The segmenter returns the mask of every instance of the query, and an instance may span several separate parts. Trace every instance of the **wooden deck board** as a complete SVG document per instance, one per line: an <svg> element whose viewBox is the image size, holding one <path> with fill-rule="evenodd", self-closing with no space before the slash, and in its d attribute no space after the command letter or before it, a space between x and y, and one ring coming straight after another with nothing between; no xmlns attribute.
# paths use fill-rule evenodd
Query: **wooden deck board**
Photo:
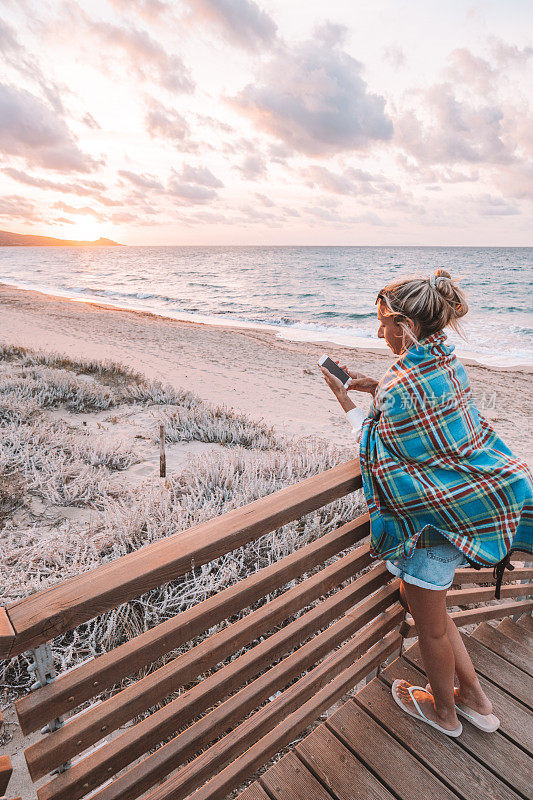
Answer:
<svg viewBox="0 0 533 800"><path fill-rule="evenodd" d="M457 795L447 787L414 756L407 750L377 722L361 708L352 702L348 702L329 719L326 724L347 747L358 756L369 769L396 795L403 800L411 800L415 798L429 797L433 800L456 800Z"/></svg>
<svg viewBox="0 0 533 800"><path fill-rule="evenodd" d="M521 627L533 633L533 617L529 614L522 614L517 621L517 624Z"/></svg>
<svg viewBox="0 0 533 800"><path fill-rule="evenodd" d="M490 697L502 725L495 734L485 734L462 718L463 732L457 739L444 736L434 729L403 714L393 701L389 687L395 678L402 678L416 685L426 685L418 641L315 730L284 758L262 775L259 784L272 800L368 800L372 798L410 800L414 797L430 797L434 800L479 800L531 800L533 730L531 664L527 657L530 622L525 619L520 626L512 622L515 639L511 639L497 629L482 622L480 638L463 636L480 677L481 684ZM493 650L482 640L484 627L491 627L487 638L499 648ZM238 800L256 800L253 795L240 794ZM514 661L517 651L521 654L521 668ZM501 638L507 638L506 649L502 650Z"/></svg>
<svg viewBox="0 0 533 800"><path fill-rule="evenodd" d="M533 678L489 649L484 644L470 636L462 634L463 641L476 667L476 671L508 693L528 707L533 709Z"/></svg>
<svg viewBox="0 0 533 800"><path fill-rule="evenodd" d="M533 673L533 652L531 648L528 649L525 642L522 645L511 639L496 628L486 622L478 626L475 631L471 634L474 639L480 641L493 651L531 676Z"/></svg>
<svg viewBox="0 0 533 800"><path fill-rule="evenodd" d="M530 651L533 647L533 634L520 628L513 620L506 616L497 626L498 630L521 646L525 646Z"/></svg>
<svg viewBox="0 0 533 800"><path fill-rule="evenodd" d="M352 754L350 750L341 743L334 734L321 725L297 746L296 751L304 763L327 788L336 800L393 800L393 796L366 768L357 757Z"/></svg>
<svg viewBox="0 0 533 800"><path fill-rule="evenodd" d="M495 715L500 719L500 731L529 754L533 753L533 718L530 711L496 686L479 675L481 686L490 698ZM405 658L416 667L423 671L418 642L405 652ZM426 680L424 675L422 685L425 685Z"/></svg>
<svg viewBox="0 0 533 800"><path fill-rule="evenodd" d="M267 789L268 796L276 800L332 800L331 796L317 779L305 766L292 750L266 772L260 780L261 785Z"/></svg>

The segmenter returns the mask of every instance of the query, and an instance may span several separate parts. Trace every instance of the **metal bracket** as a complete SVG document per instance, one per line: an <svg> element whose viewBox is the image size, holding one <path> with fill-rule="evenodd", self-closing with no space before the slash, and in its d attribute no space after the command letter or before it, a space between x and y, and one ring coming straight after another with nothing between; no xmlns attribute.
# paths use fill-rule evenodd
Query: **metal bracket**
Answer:
<svg viewBox="0 0 533 800"><path fill-rule="evenodd" d="M49 642L45 642L32 650L28 651L30 660L28 667L28 671L33 674L35 679L31 687L31 691L35 691L44 686L53 682L56 677L52 650ZM63 717L58 717L45 725L41 730L42 734L52 733L62 727L64 723ZM58 774L64 772L70 768L72 762L68 761L50 774Z"/></svg>

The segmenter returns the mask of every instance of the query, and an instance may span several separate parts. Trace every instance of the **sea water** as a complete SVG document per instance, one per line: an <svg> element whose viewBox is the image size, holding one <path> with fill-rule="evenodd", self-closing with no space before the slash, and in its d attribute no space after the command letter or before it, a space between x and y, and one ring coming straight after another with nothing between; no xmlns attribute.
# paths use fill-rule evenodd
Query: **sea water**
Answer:
<svg viewBox="0 0 533 800"><path fill-rule="evenodd" d="M84 301L96 301L124 308L149 311L166 317L242 327L264 327L282 338L309 341L327 341L354 347L367 347L390 352L384 341L378 339L376 295L391 280L416 273L429 276L439 266L449 271L465 292L470 311L461 322L465 340L447 327L448 342L455 345L457 354L491 366L533 365L533 326L532 307L533 248L427 247L158 247L0 247L0 282Z"/></svg>

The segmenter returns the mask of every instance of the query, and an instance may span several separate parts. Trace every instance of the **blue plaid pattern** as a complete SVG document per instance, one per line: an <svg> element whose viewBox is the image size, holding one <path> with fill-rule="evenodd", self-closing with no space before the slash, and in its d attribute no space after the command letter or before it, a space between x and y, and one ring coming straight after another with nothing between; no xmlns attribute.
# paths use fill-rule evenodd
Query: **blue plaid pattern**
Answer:
<svg viewBox="0 0 533 800"><path fill-rule="evenodd" d="M442 331L424 339L401 354L379 382L369 413L362 426L359 452L364 492L371 520L371 551L375 557L392 559L412 555L419 536L423 547L429 546L435 535L443 534L472 561L486 566L498 563L514 548L533 554L533 476L526 462L516 457L476 408L466 370L453 352L455 347L446 343L447 335Z"/></svg>

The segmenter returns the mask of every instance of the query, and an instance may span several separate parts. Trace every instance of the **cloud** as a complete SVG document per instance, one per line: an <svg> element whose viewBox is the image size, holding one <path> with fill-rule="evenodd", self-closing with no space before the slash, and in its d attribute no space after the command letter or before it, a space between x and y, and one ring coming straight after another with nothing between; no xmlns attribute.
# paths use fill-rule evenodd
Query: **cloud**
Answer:
<svg viewBox="0 0 533 800"><path fill-rule="evenodd" d="M214 190L198 185L183 183L176 179L169 180L169 194L175 197L192 204L202 204L217 198L217 194Z"/></svg>
<svg viewBox="0 0 533 800"><path fill-rule="evenodd" d="M80 207L72 206L61 201L56 201L53 205L53 207L70 214L79 215L89 215L93 216L100 221L106 221L107 217L100 212L88 206Z"/></svg>
<svg viewBox="0 0 533 800"><path fill-rule="evenodd" d="M31 186L44 189L49 189L66 193L73 193L84 197L89 191L105 189L105 185L101 183L93 181L67 182L63 183L48 179L35 177L15 168L5 167L2 172L18 182Z"/></svg>
<svg viewBox="0 0 533 800"><path fill-rule="evenodd" d="M386 114L384 97L368 92L366 82L361 78L362 64L338 47L331 47L317 39L281 48L275 54L262 68L258 82L249 84L230 102L253 121L256 127L274 136L300 152L313 156L367 148L373 141L390 139L393 132L392 122Z"/></svg>
<svg viewBox="0 0 533 800"><path fill-rule="evenodd" d="M321 165L312 165L300 172L309 186L315 186L328 192L336 194L356 196L374 194L378 192L391 193L398 192L400 188L379 175L374 175L366 171L350 167L346 168L340 173L336 173Z"/></svg>
<svg viewBox="0 0 533 800"><path fill-rule="evenodd" d="M183 166L181 174L176 177L182 181L212 188L221 188L224 186L223 182L214 175L208 168L202 167L193 167L187 164Z"/></svg>
<svg viewBox="0 0 533 800"><path fill-rule="evenodd" d="M142 175L126 170L119 170L118 174L133 184L133 185L143 189L148 189L163 192L165 191L163 185L152 176L146 175Z"/></svg>
<svg viewBox="0 0 533 800"><path fill-rule="evenodd" d="M91 33L107 43L114 50L119 49L128 56L130 62L138 77L144 81L153 80L161 86L174 93L191 93L194 89L194 84L187 69L178 55L168 53L162 45L150 36L148 32L137 28L132 25L123 26L103 21L93 20L78 7L71 10Z"/></svg>
<svg viewBox="0 0 533 800"><path fill-rule="evenodd" d="M208 23L216 27L219 32L231 43L251 51L257 51L271 46L276 39L277 26L271 17L252 0L187 0L192 17L197 19L201 23Z"/></svg>
<svg viewBox="0 0 533 800"><path fill-rule="evenodd" d="M117 10L129 13L135 12L150 22L157 19L169 10L169 4L161 0L108 0Z"/></svg>
<svg viewBox="0 0 533 800"><path fill-rule="evenodd" d="M56 113L60 115L64 114L64 109L59 88L55 83L51 83L44 75L38 64L27 52L18 40L15 30L4 20L0 19L0 51L4 59L5 63L9 65L21 75L28 78L38 86Z"/></svg>
<svg viewBox="0 0 533 800"><path fill-rule="evenodd" d="M16 195L8 195L10 196L0 197L0 217L11 219L21 219L25 221L40 219L36 214L34 205L24 197Z"/></svg>
<svg viewBox="0 0 533 800"><path fill-rule="evenodd" d="M100 125L88 111L83 117L82 121L88 128L102 130Z"/></svg>
<svg viewBox="0 0 533 800"><path fill-rule="evenodd" d="M247 180L255 181L266 175L267 170L264 158L260 155L247 155L244 159L241 165L237 165L235 169L239 170Z"/></svg>
<svg viewBox="0 0 533 800"><path fill-rule="evenodd" d="M7 154L24 157L29 164L69 172L89 172L102 163L89 156L81 151L66 124L44 101L27 91L10 85L0 84L0 151Z"/></svg>
<svg viewBox="0 0 533 800"><path fill-rule="evenodd" d="M477 105L458 100L450 83L442 83L434 86L420 94L429 122L422 122L413 110L407 111L395 119L396 143L423 164L490 163L497 164L511 163L515 159L513 142L507 143L503 137L504 131L503 127L504 113L497 104L490 105L483 102Z"/></svg>
<svg viewBox="0 0 533 800"><path fill-rule="evenodd" d="M498 197L487 194L478 197L478 206L480 214L487 216L500 216L517 215L521 213L517 207L509 203L502 197Z"/></svg>
<svg viewBox="0 0 533 800"><path fill-rule="evenodd" d="M498 77L498 71L486 60L480 57L474 55L471 51L466 48L460 48L452 51L447 59L449 63L443 74L460 85L466 83L479 92L483 94L489 94L495 89Z"/></svg>
<svg viewBox="0 0 533 800"><path fill-rule="evenodd" d="M406 61L406 57L405 52L401 46L397 44L393 44L387 47L386 47L383 53L385 60L389 62L395 69L397 69L405 65Z"/></svg>
<svg viewBox="0 0 533 800"><path fill-rule="evenodd" d="M167 139L180 145L184 145L187 141L190 134L190 129L186 120L178 113L172 109L167 108L155 100L151 100L149 104L146 119L147 130L152 137L159 137Z"/></svg>

